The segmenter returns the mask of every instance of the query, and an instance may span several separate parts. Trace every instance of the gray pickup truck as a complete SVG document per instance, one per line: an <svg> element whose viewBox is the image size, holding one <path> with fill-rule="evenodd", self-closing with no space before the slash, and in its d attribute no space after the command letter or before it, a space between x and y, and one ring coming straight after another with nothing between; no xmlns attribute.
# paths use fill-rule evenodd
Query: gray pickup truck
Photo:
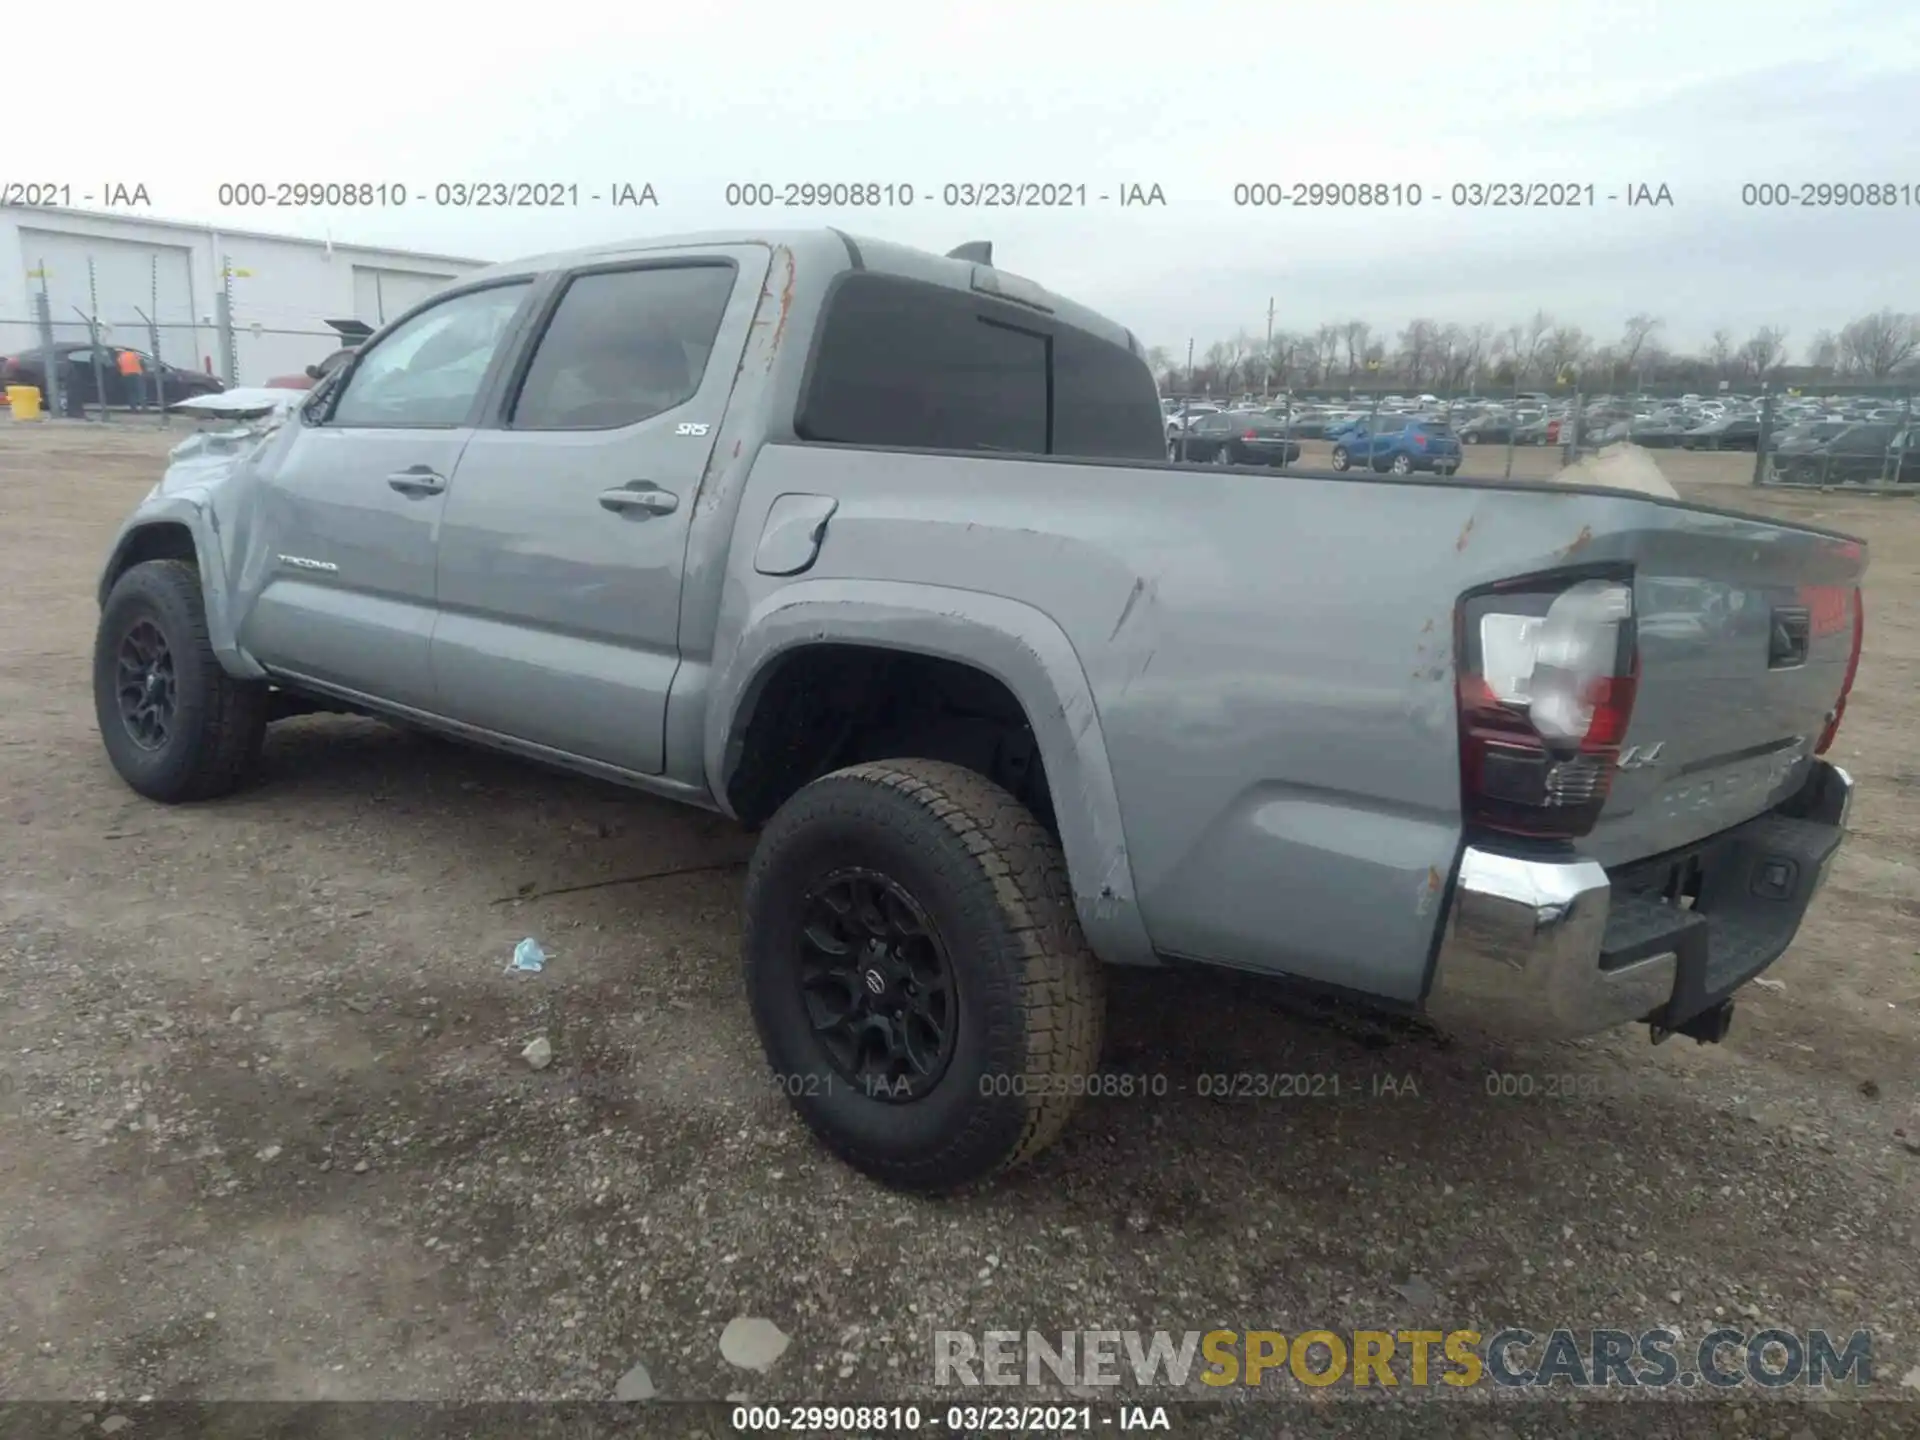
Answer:
<svg viewBox="0 0 1920 1440"><path fill-rule="evenodd" d="M1849 537L1611 489L1172 464L1153 378L1133 333L994 265L984 245L943 256L826 231L692 236L543 257L471 275L378 332L303 401L233 437L191 440L119 532L100 580L94 679L99 727L114 768L138 793L166 803L219 797L248 781L271 719L317 708L375 715L720 811L760 832L745 891L745 986L769 1062L804 1120L844 1160L895 1187L942 1191L1025 1159L1056 1137L1100 1063L1104 966L1226 966L1468 1026L1552 1039L1634 1022L1712 1042L1725 1034L1734 992L1787 948L1841 841L1852 781L1827 760L1859 657L1864 546Z"/></svg>

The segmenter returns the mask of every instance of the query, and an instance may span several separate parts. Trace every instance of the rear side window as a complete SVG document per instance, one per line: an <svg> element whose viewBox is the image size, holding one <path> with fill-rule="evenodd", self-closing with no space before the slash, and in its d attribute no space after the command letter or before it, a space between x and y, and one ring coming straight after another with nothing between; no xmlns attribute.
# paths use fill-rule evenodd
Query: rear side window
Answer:
<svg viewBox="0 0 1920 1440"><path fill-rule="evenodd" d="M698 389L736 278L732 264L655 267L579 275L569 282L532 357L509 423L521 430L608 429L634 424L687 402Z"/></svg>
<svg viewBox="0 0 1920 1440"><path fill-rule="evenodd" d="M794 428L806 440L877 446L1164 460L1167 445L1152 372L1131 351L1035 311L950 288L893 276L855 273L838 281L820 325Z"/></svg>

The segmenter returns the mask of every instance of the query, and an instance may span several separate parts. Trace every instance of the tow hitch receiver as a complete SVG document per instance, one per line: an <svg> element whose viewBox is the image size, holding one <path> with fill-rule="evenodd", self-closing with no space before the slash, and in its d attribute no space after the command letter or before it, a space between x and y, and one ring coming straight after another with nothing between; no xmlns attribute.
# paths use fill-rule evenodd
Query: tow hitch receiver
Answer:
<svg viewBox="0 0 1920 1440"><path fill-rule="evenodd" d="M1701 1044L1721 1043L1730 1031L1734 1013L1734 1001L1727 998L1694 1015L1674 1030L1667 1030L1656 1024L1651 1027L1651 1043L1658 1044L1674 1034L1689 1036Z"/></svg>

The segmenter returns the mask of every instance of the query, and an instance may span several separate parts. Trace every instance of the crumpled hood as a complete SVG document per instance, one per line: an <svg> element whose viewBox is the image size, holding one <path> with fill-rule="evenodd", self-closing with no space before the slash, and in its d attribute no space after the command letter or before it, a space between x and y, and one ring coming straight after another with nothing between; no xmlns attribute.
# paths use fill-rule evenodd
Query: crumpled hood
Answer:
<svg viewBox="0 0 1920 1440"><path fill-rule="evenodd" d="M285 429L290 412L285 407L226 427L202 429L193 433L171 449L169 466L150 496L173 495L189 489L205 489L249 464L268 450Z"/></svg>

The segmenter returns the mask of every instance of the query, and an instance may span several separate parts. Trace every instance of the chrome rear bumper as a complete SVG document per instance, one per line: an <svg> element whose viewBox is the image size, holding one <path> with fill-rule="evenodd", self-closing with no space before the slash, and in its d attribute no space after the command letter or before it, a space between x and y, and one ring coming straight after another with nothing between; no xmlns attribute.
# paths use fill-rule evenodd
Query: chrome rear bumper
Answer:
<svg viewBox="0 0 1920 1440"><path fill-rule="evenodd" d="M1441 1023L1465 1023L1533 1038L1566 1039L1660 1016L1679 992L1696 999L1702 979L1681 986L1682 950L1624 946L1608 954L1609 919L1614 905L1613 883L1605 869L1591 859L1529 860L1472 846L1464 851L1425 1008ZM1796 909L1781 918L1796 929L1806 903L1825 883L1851 803L1853 781L1841 768L1819 761L1793 803L1750 825L1772 820L1833 832L1806 885L1795 887ZM1688 943L1701 948L1709 942L1703 926L1682 924L1690 912L1673 909L1676 930L1700 930ZM1646 900L1637 898L1638 917L1622 917L1621 931L1645 923ZM1774 958L1767 955L1731 983L1737 989ZM1715 965L1703 955L1692 967L1711 977ZM1749 854L1735 844L1727 853Z"/></svg>

